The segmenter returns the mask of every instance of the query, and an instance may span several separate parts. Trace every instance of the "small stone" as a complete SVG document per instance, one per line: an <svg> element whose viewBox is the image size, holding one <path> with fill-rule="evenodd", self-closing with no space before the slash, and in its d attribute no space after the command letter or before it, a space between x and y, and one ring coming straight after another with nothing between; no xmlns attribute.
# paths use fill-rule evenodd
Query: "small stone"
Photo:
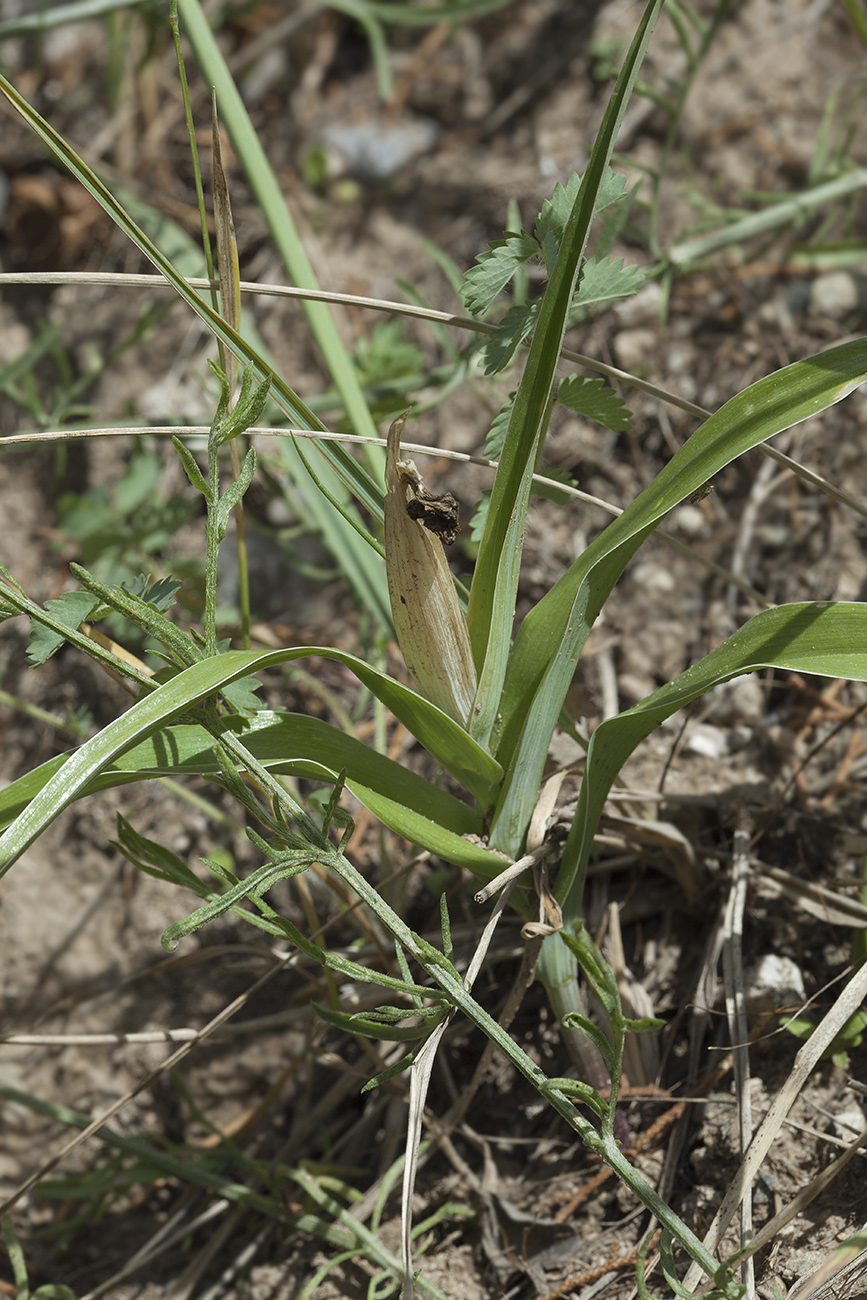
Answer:
<svg viewBox="0 0 867 1300"><path fill-rule="evenodd" d="M688 731L684 747L689 751L713 759L719 759L728 752L728 742L725 733L718 728L701 722Z"/></svg>
<svg viewBox="0 0 867 1300"><path fill-rule="evenodd" d="M789 1008L793 1011L806 1000L806 995L802 973L794 961L787 957L776 954L765 954L746 974L746 997L748 1008L755 1011L773 1008L778 1009Z"/></svg>
<svg viewBox="0 0 867 1300"><path fill-rule="evenodd" d="M635 373L646 371L654 359L659 345L659 331L645 327L623 329L617 334L615 342L618 363L622 369Z"/></svg>
<svg viewBox="0 0 867 1300"><path fill-rule="evenodd" d="M615 309L615 314L618 320L623 326L628 328L646 325L658 325L661 317L663 298L663 291L660 284L654 281L644 287L635 295L620 302Z"/></svg>
<svg viewBox="0 0 867 1300"><path fill-rule="evenodd" d="M858 307L858 287L853 275L844 271L834 271L820 275L814 280L811 288L809 308L810 314L826 316L836 320L842 320Z"/></svg>
<svg viewBox="0 0 867 1300"><path fill-rule="evenodd" d="M846 1140L850 1140L861 1132L864 1128L866 1123L864 1111L856 1104L852 1103L848 1109L835 1115L834 1124L840 1137Z"/></svg>
<svg viewBox="0 0 867 1300"><path fill-rule="evenodd" d="M397 173L414 158L432 148L439 136L439 127L432 120L417 118L394 123L375 121L361 123L332 125L323 132L323 141L328 151L329 174L333 177L346 172L366 182L380 182Z"/></svg>

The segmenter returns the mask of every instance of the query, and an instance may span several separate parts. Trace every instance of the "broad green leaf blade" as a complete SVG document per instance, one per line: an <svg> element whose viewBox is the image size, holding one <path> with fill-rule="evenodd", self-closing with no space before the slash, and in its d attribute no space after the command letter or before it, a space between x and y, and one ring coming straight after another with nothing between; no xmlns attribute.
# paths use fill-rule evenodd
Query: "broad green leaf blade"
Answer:
<svg viewBox="0 0 867 1300"><path fill-rule="evenodd" d="M329 773L328 780L345 770L350 789L359 784L425 815L458 836L480 832L479 820L473 809L413 772L319 719L298 714L261 711L252 718L226 718L223 730L235 734L254 757L271 773L311 775L313 763ZM186 775L218 776L222 770L215 749L215 737L199 725L180 724L167 727L128 750L82 792L86 795L132 781L164 776L180 777ZM74 751L53 758L0 791L0 828L6 828Z"/></svg>
<svg viewBox="0 0 867 1300"><path fill-rule="evenodd" d="M89 785L135 744L146 740L189 709L241 677L271 666L314 655L344 663L398 717L434 757L483 800L487 799L501 772L498 764L469 737L463 729L417 694L352 656L330 648L297 647L264 653L236 651L210 658L190 666L136 705L70 756L0 838L0 876L62 810L88 790Z"/></svg>
<svg viewBox="0 0 867 1300"><path fill-rule="evenodd" d="M496 720L510 651L525 521L531 486L551 408L556 369L568 313L588 235L616 136L663 0L649 0L615 86L578 192L564 229L562 242L539 313L539 318L509 423L509 430L495 479L474 575L468 614L469 628L479 680L473 734L487 747Z"/></svg>
<svg viewBox="0 0 867 1300"><path fill-rule="evenodd" d="M263 711L250 720L226 719L226 729L239 736L247 750L270 772L335 782L345 772L345 786L391 830L430 852L488 881L503 869L504 859L468 836L478 836L482 829L481 820L472 808L412 772L317 718ZM201 726L181 724L167 727L127 751L86 786L80 797L147 778L188 775L219 776L221 770L214 748L214 738ZM27 806L72 754L59 755L0 791L0 830L5 829Z"/></svg>
<svg viewBox="0 0 867 1300"><path fill-rule="evenodd" d="M491 844L516 857L531 814L550 739L584 642L608 595L634 553L667 513L736 457L779 432L826 409L867 380L867 339L858 339L794 364L758 381L726 403L696 431L650 485L588 548L523 621L512 652L501 705L504 731L497 754L508 771L491 832Z"/></svg>
<svg viewBox="0 0 867 1300"><path fill-rule="evenodd" d="M591 738L577 810L565 849L554 893L570 916L578 915L583 880L595 829L613 780L637 745L668 717L720 683L761 668L776 668L850 680L867 680L867 604L852 602L787 604L759 614L698 663L630 709L601 724Z"/></svg>
<svg viewBox="0 0 867 1300"><path fill-rule="evenodd" d="M485 846L434 821L421 810L398 803L379 790L368 789L358 782L347 780L346 784L365 806L387 826L401 836L452 864L465 869L482 881L490 881L502 872L508 863L503 857L489 850ZM522 912L522 901L515 892L510 902Z"/></svg>

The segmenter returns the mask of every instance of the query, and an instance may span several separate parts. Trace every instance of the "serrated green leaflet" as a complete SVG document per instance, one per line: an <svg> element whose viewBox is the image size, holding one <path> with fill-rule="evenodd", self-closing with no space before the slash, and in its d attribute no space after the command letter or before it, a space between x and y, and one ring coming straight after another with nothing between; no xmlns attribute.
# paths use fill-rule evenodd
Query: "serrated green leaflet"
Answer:
<svg viewBox="0 0 867 1300"><path fill-rule="evenodd" d="M561 381L557 391L557 402L567 408L596 421L615 432L627 431L632 425L631 413L613 388L602 379L579 376L568 376Z"/></svg>
<svg viewBox="0 0 867 1300"><path fill-rule="evenodd" d="M585 303L597 305L634 295L643 286L644 274L637 265L624 265L623 259L613 260L609 258L587 258L582 264L580 281L573 298L573 307Z"/></svg>

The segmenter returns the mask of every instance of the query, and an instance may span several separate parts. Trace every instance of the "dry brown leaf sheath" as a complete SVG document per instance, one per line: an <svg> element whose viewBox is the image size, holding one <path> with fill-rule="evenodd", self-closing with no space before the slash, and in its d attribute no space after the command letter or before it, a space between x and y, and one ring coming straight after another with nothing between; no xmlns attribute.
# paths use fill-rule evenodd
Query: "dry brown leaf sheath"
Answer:
<svg viewBox="0 0 867 1300"><path fill-rule="evenodd" d="M457 506L451 493L438 497L427 490L413 462L400 460L400 441L406 415L401 416L389 428L386 461L385 540L388 587L397 640L407 666L422 695L465 727L473 706L477 684L466 624L442 545L454 541L458 529Z"/></svg>

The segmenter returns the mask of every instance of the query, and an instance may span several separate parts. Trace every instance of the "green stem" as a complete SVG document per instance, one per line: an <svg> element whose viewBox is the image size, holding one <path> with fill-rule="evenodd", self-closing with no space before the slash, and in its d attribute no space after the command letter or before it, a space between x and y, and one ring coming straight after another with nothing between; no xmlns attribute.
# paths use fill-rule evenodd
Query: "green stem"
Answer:
<svg viewBox="0 0 867 1300"><path fill-rule="evenodd" d="M653 175L652 194L648 238L651 250L655 257L661 259L665 256L661 250L658 232L658 223L660 190L667 171L667 163L678 133L687 98L719 28L726 17L732 5L732 0L719 0L716 13L704 29L697 51L692 52L688 46L688 35L682 20L676 23L682 44L688 55L688 68L683 80L676 88L674 108L669 109L669 121L662 148L659 163Z"/></svg>

